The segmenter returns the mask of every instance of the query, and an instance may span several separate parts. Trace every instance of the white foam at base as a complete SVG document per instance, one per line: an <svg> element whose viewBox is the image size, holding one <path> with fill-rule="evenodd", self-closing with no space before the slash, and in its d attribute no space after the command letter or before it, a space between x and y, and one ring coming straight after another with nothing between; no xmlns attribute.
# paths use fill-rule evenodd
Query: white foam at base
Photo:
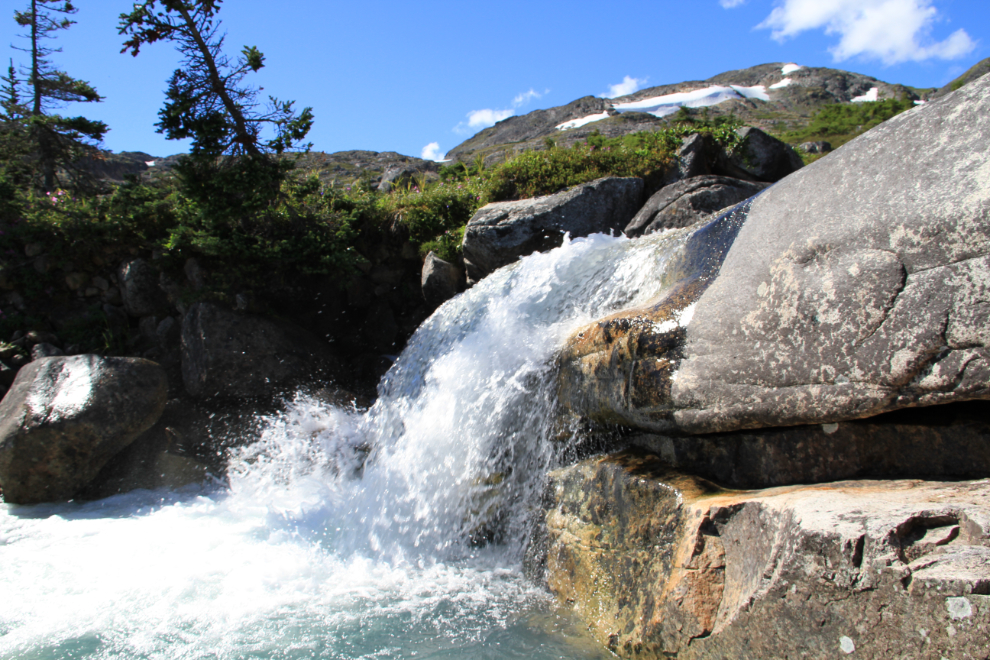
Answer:
<svg viewBox="0 0 990 660"><path fill-rule="evenodd" d="M30 506L0 505L0 657L26 659L316 657L353 658L410 657L490 657L485 643L508 645L517 635L509 629L520 612L544 606L550 597L522 577L520 564L532 507L559 446L551 441L553 356L565 338L579 327L616 309L644 304L658 294L665 263L689 233L677 230L635 240L599 235L575 240L502 269L448 302L420 327L384 380L376 405L364 415L299 395L280 414L265 418L257 441L233 453L228 490L138 491L96 502ZM525 654L530 660L605 656L547 647L538 639ZM503 530L503 543L479 550L468 543L469 534L488 524Z"/></svg>

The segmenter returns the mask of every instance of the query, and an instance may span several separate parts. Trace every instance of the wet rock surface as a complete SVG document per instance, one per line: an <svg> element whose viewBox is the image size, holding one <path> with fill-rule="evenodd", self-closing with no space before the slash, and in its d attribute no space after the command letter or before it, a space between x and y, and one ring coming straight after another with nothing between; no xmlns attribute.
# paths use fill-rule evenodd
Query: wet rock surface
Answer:
<svg viewBox="0 0 990 660"><path fill-rule="evenodd" d="M306 331L290 324L258 316L230 311L209 303L196 303L183 319L181 334L181 366L184 385L190 395L201 398L217 396L232 398L268 397L317 378L328 379L339 369L336 355L328 346Z"/></svg>
<svg viewBox="0 0 990 660"><path fill-rule="evenodd" d="M464 233L463 250L465 267L468 285L472 285L489 273L533 252L548 250L561 244L565 233L569 233L572 239L596 233L621 232L642 205L643 181L638 178L607 177L590 182L553 195L515 201L491 203L479 210L469 222Z"/></svg>
<svg viewBox="0 0 990 660"><path fill-rule="evenodd" d="M633 451L585 461L552 473L545 497L545 516L528 561L529 570L542 574L560 602L570 602L602 643L621 657L662 658L842 657L853 653L862 658L922 657L984 658L990 629L990 488L986 482L850 481L747 492L722 491L712 483L672 470L654 455Z"/></svg>
<svg viewBox="0 0 990 660"><path fill-rule="evenodd" d="M157 364L140 358L105 358L93 355L37 359L21 369L0 406L0 482L5 502L23 504L70 499L93 479L109 460L154 424L164 409L167 392L166 374Z"/></svg>
<svg viewBox="0 0 990 660"><path fill-rule="evenodd" d="M744 223L753 203L751 198L701 228L685 230L691 233L674 258L664 265L668 284L655 299L643 307L624 310L591 324L573 335L558 355L558 398L565 411L597 421L649 429L659 426L664 429L665 414L654 410L669 398L671 379L683 357L682 348L688 326L691 322L697 302L716 276L722 261Z"/></svg>

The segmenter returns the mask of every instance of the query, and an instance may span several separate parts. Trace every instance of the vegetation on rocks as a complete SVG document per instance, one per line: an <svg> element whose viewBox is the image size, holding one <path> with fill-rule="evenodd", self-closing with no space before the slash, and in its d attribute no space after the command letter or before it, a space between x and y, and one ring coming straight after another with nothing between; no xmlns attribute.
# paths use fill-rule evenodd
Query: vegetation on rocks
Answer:
<svg viewBox="0 0 990 660"><path fill-rule="evenodd" d="M782 140L792 144L797 144L808 141L827 141L835 148L898 114L915 106L912 100L887 99L879 101L848 104L833 104L827 105L818 110L806 126L783 132L777 136Z"/></svg>

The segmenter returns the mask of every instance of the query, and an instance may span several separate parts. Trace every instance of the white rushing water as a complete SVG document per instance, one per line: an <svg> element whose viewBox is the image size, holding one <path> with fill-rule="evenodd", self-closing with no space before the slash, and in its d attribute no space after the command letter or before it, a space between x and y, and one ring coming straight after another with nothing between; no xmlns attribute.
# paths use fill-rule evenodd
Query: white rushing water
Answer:
<svg viewBox="0 0 990 660"><path fill-rule="evenodd" d="M547 593L522 578L521 563L531 516L545 473L560 457L550 438L553 406L552 359L565 338L579 326L618 308L643 303L658 293L664 263L683 241L683 233L630 240L599 235L570 242L550 253L533 255L494 274L445 305L420 328L381 385L379 401L366 413L336 408L299 394L280 415L264 420L259 438L231 456L229 484L182 491L137 491L96 502L30 506L0 505L0 658L37 659L104 658L607 658L570 620L558 614Z"/></svg>

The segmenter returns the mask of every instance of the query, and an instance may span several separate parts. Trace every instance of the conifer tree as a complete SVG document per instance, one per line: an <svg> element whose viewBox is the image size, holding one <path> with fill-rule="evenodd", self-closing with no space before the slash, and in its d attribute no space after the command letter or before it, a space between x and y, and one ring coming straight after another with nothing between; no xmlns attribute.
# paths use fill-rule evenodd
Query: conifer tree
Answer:
<svg viewBox="0 0 990 660"><path fill-rule="evenodd" d="M28 92L24 101L25 115L21 121L26 125L26 133L31 149L30 157L40 175L43 188L51 192L57 184L59 168L68 168L70 174L77 178L81 173L73 167L83 156L92 155L108 128L105 123L80 117L64 117L51 111L69 102L97 102L103 99L89 83L73 78L53 65L50 56L62 49L45 47L44 42L53 38L58 31L67 29L76 22L68 18L78 10L67 0L31 0L26 11L15 11L15 21L28 31L23 37L29 41L29 47L17 49L30 54L30 66L25 72L24 82Z"/></svg>
<svg viewBox="0 0 990 660"><path fill-rule="evenodd" d="M119 32L129 37L121 51L137 55L142 46L164 40L172 42L183 56L182 66L169 79L165 105L159 113L158 131L170 139L192 139L191 155L176 167L188 191L199 199L215 204L221 200L227 207L262 206L272 199L292 163L277 156L297 148L307 149L309 145L300 145L312 125L313 117L310 107L296 113L292 101L283 102L271 96L264 108L258 101L258 90L243 83L246 76L264 67L264 55L255 47L245 47L234 61L223 52L224 39L217 16L222 0L145 0L134 5L131 12L120 16Z"/></svg>
<svg viewBox="0 0 990 660"><path fill-rule="evenodd" d="M28 111L22 103L20 92L21 87L13 61L10 60L6 75L0 78L0 175L20 183L27 179L27 167L24 159L30 151L27 138L27 127L25 120Z"/></svg>

